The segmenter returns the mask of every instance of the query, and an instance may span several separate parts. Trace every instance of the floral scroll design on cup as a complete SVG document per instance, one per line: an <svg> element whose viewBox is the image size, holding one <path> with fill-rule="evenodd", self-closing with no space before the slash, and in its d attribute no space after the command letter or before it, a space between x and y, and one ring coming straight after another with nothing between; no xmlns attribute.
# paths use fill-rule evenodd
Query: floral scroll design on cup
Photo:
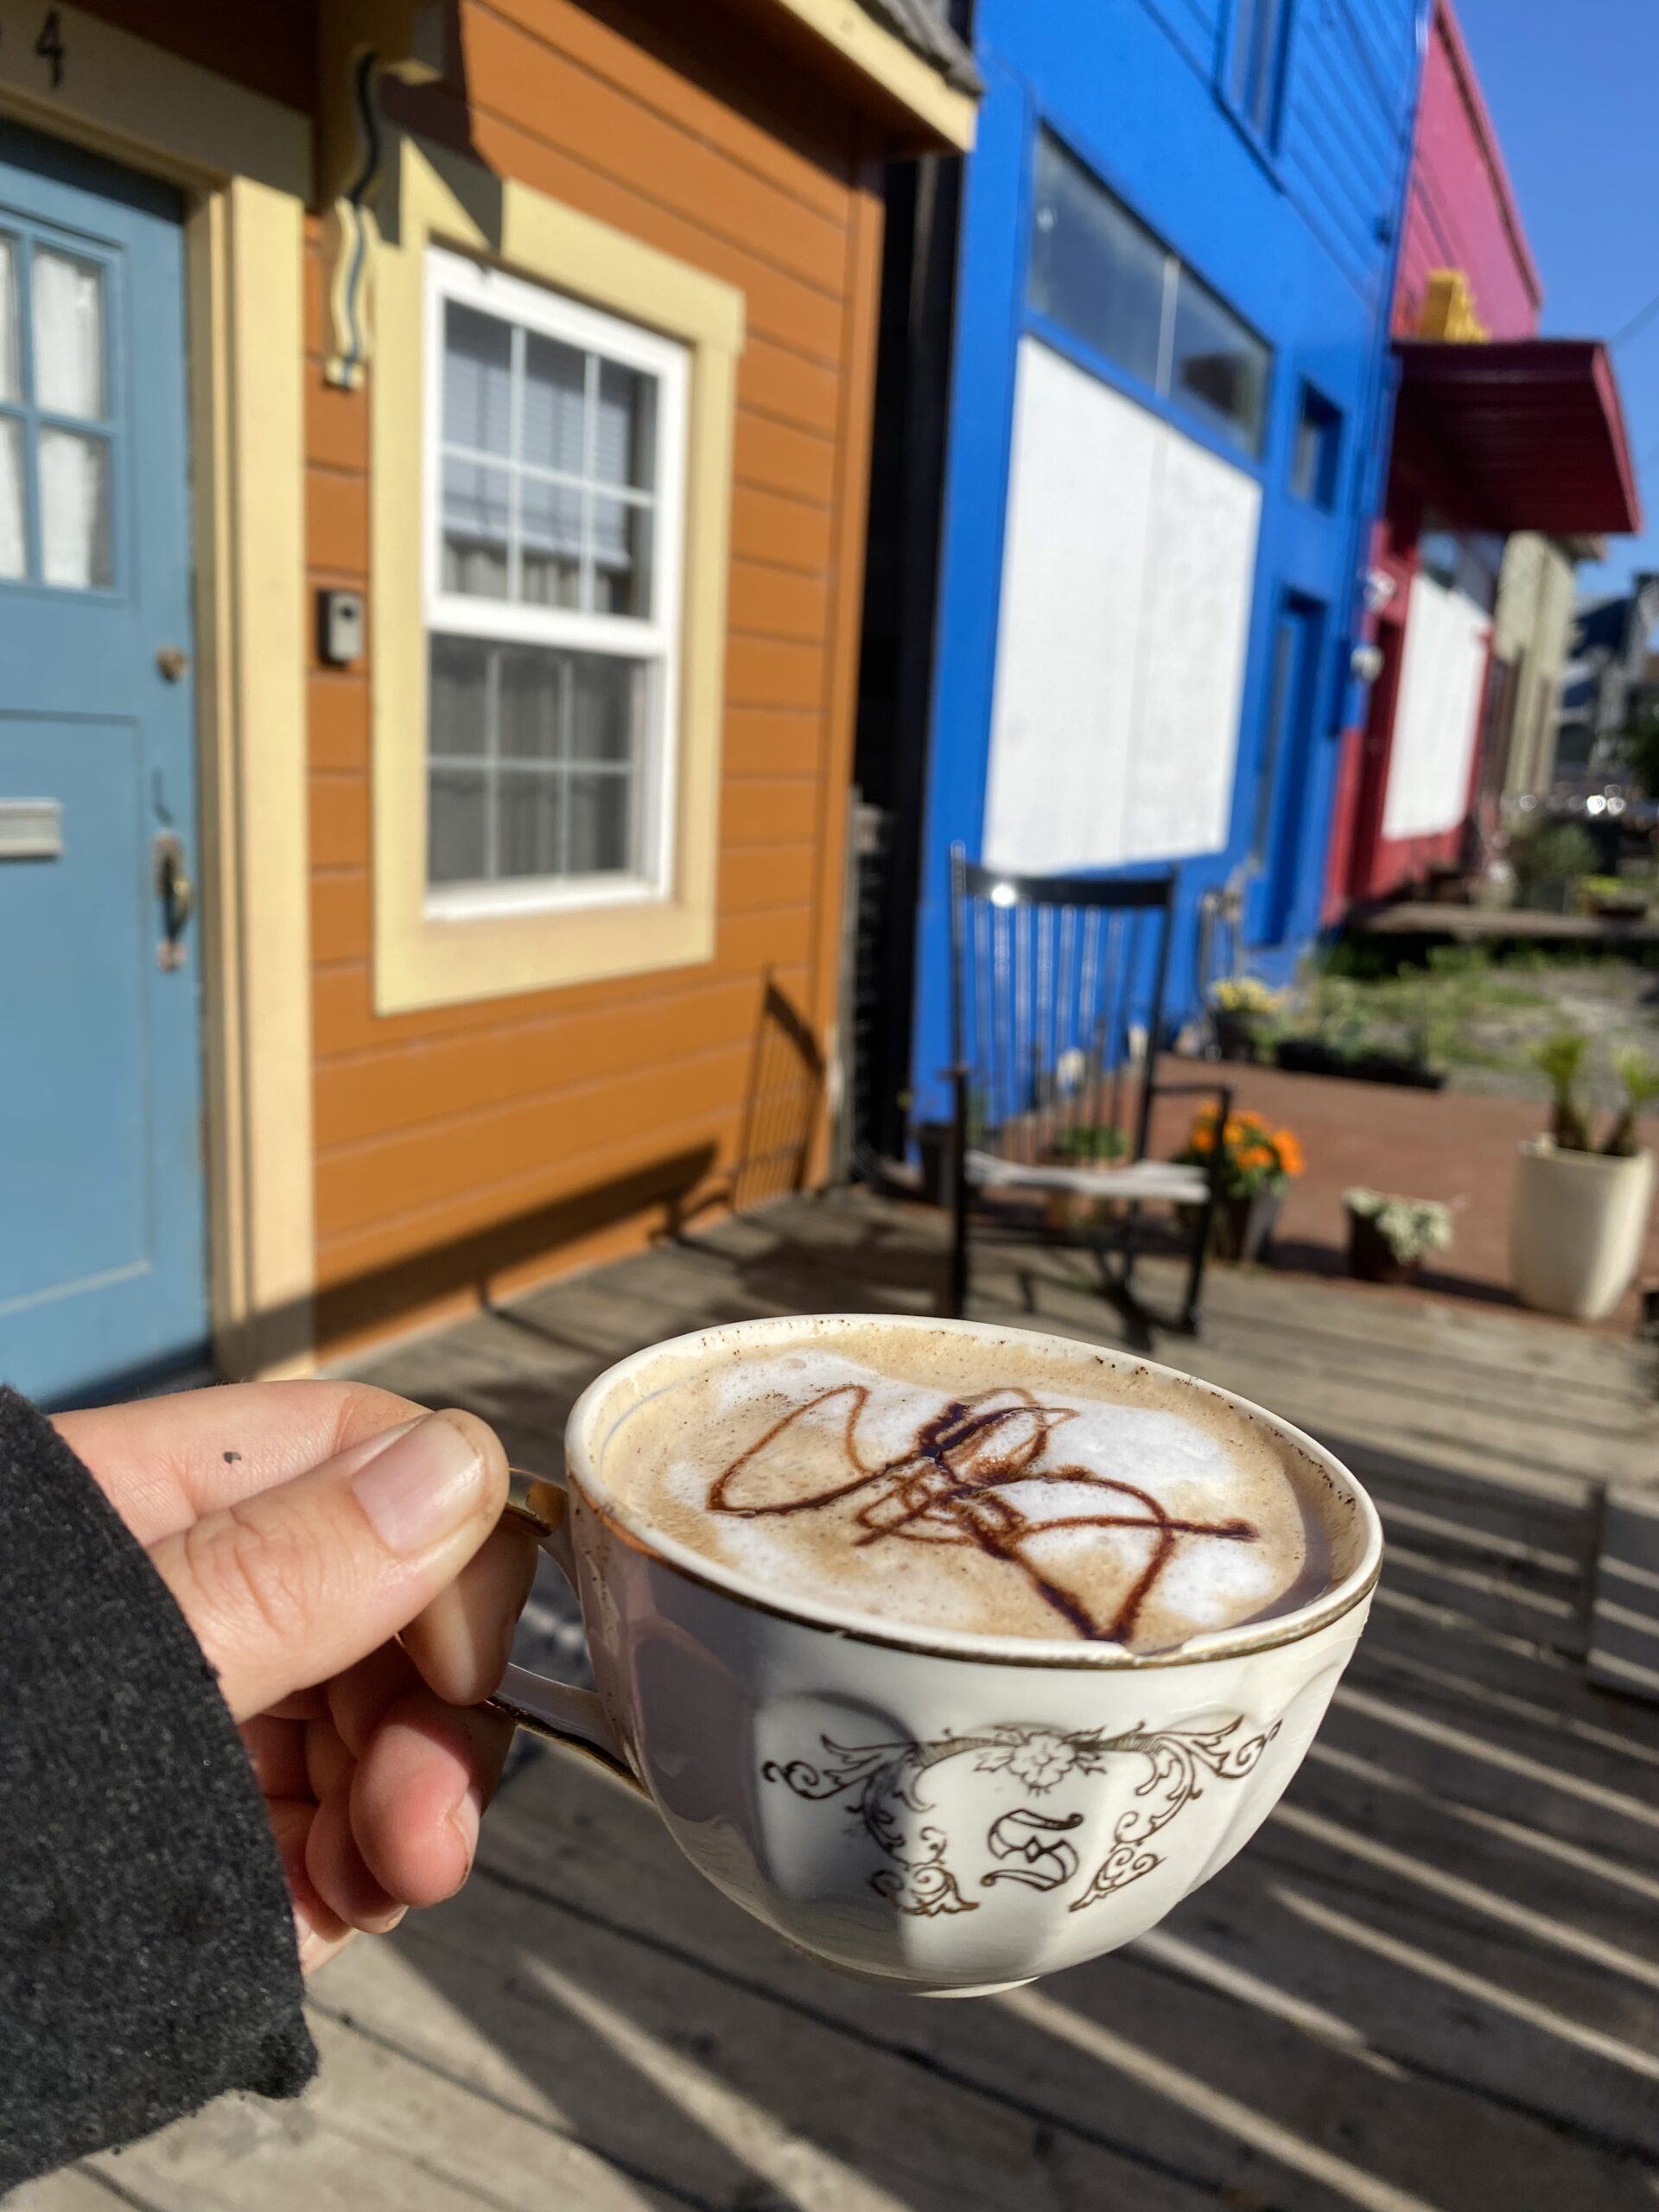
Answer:
<svg viewBox="0 0 1659 2212"><path fill-rule="evenodd" d="M906 1827L904 1813L925 1815L934 1808L921 1789L929 1770L948 1761L970 1757L976 1772L1007 1774L1031 1800L1044 1798L1077 1776L1103 1773L1114 1761L1135 1756L1146 1763L1146 1774L1113 1827L1111 1847L1067 1906L1074 1913L1128 1885L1163 1863L1149 1842L1203 1792L1205 1777L1236 1782L1251 1772L1280 1726L1241 1738L1242 1717L1206 1727L1148 1730L1138 1725L1111 1737L1098 1729L1067 1732L1033 1724L999 1724L977 1733L849 1748L823 1737L821 1761L765 1762L761 1777L811 1802L845 1796L852 1818L890 1862L871 1876L871 1887L904 1913L925 1916L977 1910L980 1900L965 1896L950 1862L952 1841L938 1826ZM996 1864L979 1878L984 1889L1006 1881L1043 1891L1060 1890L1077 1878L1083 1865L1070 1835L1084 1823L1082 1811L1049 1813L1027 1804L1001 1814L986 1829L985 1849Z"/></svg>

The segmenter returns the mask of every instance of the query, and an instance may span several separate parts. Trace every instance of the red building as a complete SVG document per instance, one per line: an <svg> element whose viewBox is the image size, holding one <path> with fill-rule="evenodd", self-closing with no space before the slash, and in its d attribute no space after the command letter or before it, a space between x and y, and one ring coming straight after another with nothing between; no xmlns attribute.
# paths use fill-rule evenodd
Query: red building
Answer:
<svg viewBox="0 0 1659 2212"><path fill-rule="evenodd" d="M1449 0L1437 0L1427 41L1392 321L1398 385L1385 510L1373 536L1368 585L1368 636L1381 657L1363 727L1346 733L1329 855L1330 909L1404 890L1466 856L1478 795L1502 791L1513 741L1535 759L1542 698L1520 698L1519 652L1504 636L1500 593L1539 581L1516 572L1552 561L1560 570L1557 619L1570 601L1571 556L1560 540L1637 530L1640 514L1615 379L1604 344L1537 336L1541 289L1493 128ZM1513 533L1529 535L1525 564L1504 556Z"/></svg>

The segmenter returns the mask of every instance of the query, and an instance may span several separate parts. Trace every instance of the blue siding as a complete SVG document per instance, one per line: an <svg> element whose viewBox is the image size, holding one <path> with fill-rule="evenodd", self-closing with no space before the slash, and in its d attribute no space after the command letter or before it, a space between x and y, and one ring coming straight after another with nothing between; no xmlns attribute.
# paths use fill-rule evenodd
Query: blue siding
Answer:
<svg viewBox="0 0 1659 2212"><path fill-rule="evenodd" d="M947 849L956 839L979 851L985 803L1017 342L1034 327L1023 305L1033 158L1039 129L1050 128L1274 346L1275 361L1261 474L1263 499L1230 835L1225 850L1185 861L1172 971L1176 1015L1196 1010L1196 904L1203 889L1224 882L1247 854L1255 823L1273 638L1290 607L1316 609L1315 714L1275 807L1293 878L1252 902L1259 924L1279 933L1253 956L1263 971L1286 973L1317 929L1353 613L1353 592L1367 519L1376 504L1386 315L1416 89L1418 0L1294 0L1277 149L1264 155L1221 100L1215 79L1227 0L980 0L976 49L988 87L964 191L945 518L920 907L912 1091L918 1119L942 1115L948 1046ZM1338 506L1327 514L1292 499L1286 486L1302 379L1342 410L1344 444ZM1131 381L1046 328L1041 334L1138 399Z"/></svg>

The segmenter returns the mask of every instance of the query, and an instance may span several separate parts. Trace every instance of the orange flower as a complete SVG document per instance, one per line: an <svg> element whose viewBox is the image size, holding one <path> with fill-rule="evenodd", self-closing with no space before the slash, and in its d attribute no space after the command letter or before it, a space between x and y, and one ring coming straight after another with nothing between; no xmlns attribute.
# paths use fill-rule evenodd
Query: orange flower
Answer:
<svg viewBox="0 0 1659 2212"><path fill-rule="evenodd" d="M1235 1116L1230 1117L1224 1124L1224 1135L1229 1144L1238 1145L1246 1140L1246 1125L1243 1117Z"/></svg>
<svg viewBox="0 0 1659 2212"><path fill-rule="evenodd" d="M1189 1148L1198 1153L1207 1153L1213 1150L1216 1140L1213 1124L1207 1125L1201 1122L1195 1122L1189 1139Z"/></svg>
<svg viewBox="0 0 1659 2212"><path fill-rule="evenodd" d="M1281 1167L1287 1175L1294 1177L1302 1173L1305 1165L1305 1156L1299 1141L1291 1131L1285 1129L1278 1132L1274 1140Z"/></svg>

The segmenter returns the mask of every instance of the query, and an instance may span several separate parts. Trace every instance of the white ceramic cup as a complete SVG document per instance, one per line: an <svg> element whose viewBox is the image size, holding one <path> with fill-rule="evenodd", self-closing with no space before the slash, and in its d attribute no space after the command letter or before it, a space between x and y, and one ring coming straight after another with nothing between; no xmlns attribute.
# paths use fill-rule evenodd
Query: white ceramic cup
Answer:
<svg viewBox="0 0 1659 2212"><path fill-rule="evenodd" d="M592 1755L649 1797L686 1856L720 1890L809 1955L864 1980L918 1995L972 1994L1013 1986L1110 1950L1143 1933L1233 1856L1266 1818L1300 1764L1364 1625L1382 1551L1378 1515L1356 1479L1314 1440L1258 1407L1192 1379L1155 1371L1267 1426L1325 1487L1334 1562L1331 1586L1299 1610L1142 1657L1113 1645L874 1625L830 1604L775 1598L740 1574L651 1529L619 1496L615 1455L630 1448L623 1416L665 1382L721 1359L855 1330L951 1334L1090 1368L1149 1364L1069 1340L972 1323L906 1317L829 1316L734 1324L654 1345L596 1379L574 1408L566 1430L568 1514L543 1541L579 1592L598 1694L509 1667L495 1702L528 1726Z"/></svg>

